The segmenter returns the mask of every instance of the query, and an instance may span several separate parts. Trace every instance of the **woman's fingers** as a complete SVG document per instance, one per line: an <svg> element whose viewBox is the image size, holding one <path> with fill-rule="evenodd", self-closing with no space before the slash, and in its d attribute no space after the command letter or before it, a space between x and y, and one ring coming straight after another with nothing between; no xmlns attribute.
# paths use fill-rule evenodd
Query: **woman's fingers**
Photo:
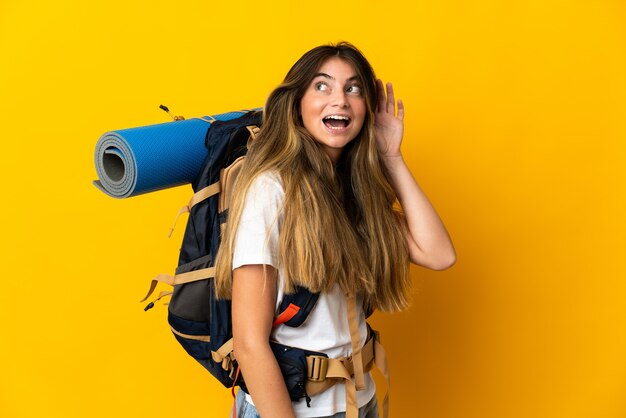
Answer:
<svg viewBox="0 0 626 418"><path fill-rule="evenodd" d="M378 112L383 112L390 113L393 115L395 115L396 104L393 86L391 82L386 83L386 89L384 84L381 79L377 79L376 84L378 104ZM404 112L404 108L401 100L398 100L398 113L397 118L403 119Z"/></svg>
<svg viewBox="0 0 626 418"><path fill-rule="evenodd" d="M387 112L393 114L391 115L395 114L395 104L393 88L391 81L386 84L387 98Z"/></svg>
<svg viewBox="0 0 626 418"><path fill-rule="evenodd" d="M383 83L381 79L377 79L376 81L376 85L378 102L378 111L380 112L384 110L382 109L386 109L386 100L385 91Z"/></svg>

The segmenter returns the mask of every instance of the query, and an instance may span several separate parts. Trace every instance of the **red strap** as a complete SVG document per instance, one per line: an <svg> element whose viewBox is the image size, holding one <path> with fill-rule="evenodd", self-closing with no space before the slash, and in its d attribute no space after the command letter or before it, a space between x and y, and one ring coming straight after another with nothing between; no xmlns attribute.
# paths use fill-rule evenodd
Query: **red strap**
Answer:
<svg viewBox="0 0 626 418"><path fill-rule="evenodd" d="M290 303L288 307L281 313L278 316L273 323L272 326L275 327L288 321L294 317L299 311L300 307L291 303Z"/></svg>
<svg viewBox="0 0 626 418"><path fill-rule="evenodd" d="M239 366L237 366L235 377L233 384L231 388L231 393L233 397L233 418L237 418L237 407L236 403L235 386L236 383L240 372Z"/></svg>

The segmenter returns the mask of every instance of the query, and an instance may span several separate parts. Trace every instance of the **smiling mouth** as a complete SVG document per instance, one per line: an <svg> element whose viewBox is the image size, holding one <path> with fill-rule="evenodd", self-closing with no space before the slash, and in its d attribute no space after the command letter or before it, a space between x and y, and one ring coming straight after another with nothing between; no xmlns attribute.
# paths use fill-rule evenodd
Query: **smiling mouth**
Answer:
<svg viewBox="0 0 626 418"><path fill-rule="evenodd" d="M349 126L351 122L350 118L346 116L335 115L331 115L323 118L323 122L326 127L330 129L340 130L345 128Z"/></svg>

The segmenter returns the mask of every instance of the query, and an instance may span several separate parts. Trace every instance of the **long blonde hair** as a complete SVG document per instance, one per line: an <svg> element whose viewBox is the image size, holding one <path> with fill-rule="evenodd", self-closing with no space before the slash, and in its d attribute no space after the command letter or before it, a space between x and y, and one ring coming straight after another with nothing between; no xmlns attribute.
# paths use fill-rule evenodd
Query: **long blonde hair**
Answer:
<svg viewBox="0 0 626 418"><path fill-rule="evenodd" d="M288 293L295 291L295 285L301 285L314 292L326 291L336 284L345 292L363 292L367 305L385 311L397 311L408 307L410 289L407 243L401 225L402 214L392 208L397 199L377 150L374 135L374 112L377 101L374 71L361 52L350 44L343 42L336 45L319 46L304 54L291 68L283 82L270 95L265 105L261 130L251 145L237 181L229 211L229 219L216 261L216 294L222 298L229 298L232 285L232 260L237 228L248 189L260 173L275 172L280 175L285 193L282 211L283 221L279 236L279 264L285 277L284 290ZM323 63L331 57L339 57L354 67L362 87L366 105L366 115L361 132L344 148L336 168L318 143L304 127L300 115L300 102L307 88Z"/></svg>

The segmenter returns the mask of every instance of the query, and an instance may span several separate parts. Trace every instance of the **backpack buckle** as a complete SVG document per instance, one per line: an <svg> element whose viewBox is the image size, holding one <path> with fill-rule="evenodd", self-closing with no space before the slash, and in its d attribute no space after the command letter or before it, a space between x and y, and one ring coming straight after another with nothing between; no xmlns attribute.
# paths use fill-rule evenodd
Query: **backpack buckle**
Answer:
<svg viewBox="0 0 626 418"><path fill-rule="evenodd" d="M229 371L230 368L231 370L232 363L231 359L229 356L225 356L227 357L224 357L221 363L222 369L225 371Z"/></svg>
<svg viewBox="0 0 626 418"><path fill-rule="evenodd" d="M307 363L307 380L315 382L320 382L325 380L328 368L328 358L323 356L311 355L306 357Z"/></svg>

